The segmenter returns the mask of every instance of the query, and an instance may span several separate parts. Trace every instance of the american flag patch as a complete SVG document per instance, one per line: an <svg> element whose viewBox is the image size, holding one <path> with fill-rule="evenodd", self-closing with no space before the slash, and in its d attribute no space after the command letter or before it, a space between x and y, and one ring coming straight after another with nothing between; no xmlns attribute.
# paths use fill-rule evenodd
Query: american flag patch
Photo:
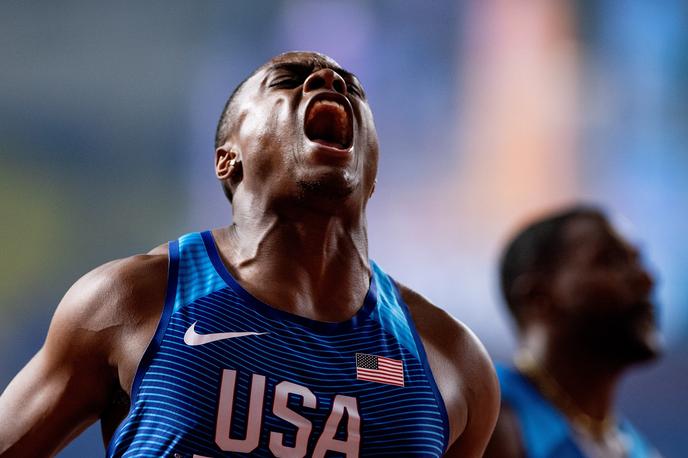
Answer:
<svg viewBox="0 0 688 458"><path fill-rule="evenodd" d="M404 386L403 361L368 354L356 353L356 379L361 380L368 381L399 386Z"/></svg>

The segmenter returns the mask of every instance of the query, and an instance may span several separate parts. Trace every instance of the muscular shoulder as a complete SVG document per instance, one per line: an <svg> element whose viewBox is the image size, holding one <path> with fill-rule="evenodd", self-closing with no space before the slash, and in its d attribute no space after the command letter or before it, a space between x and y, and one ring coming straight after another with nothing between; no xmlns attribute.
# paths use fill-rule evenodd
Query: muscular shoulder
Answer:
<svg viewBox="0 0 688 458"><path fill-rule="evenodd" d="M454 356L455 346L463 347L467 346L471 350L476 350L479 343L475 337L466 326L445 311L433 304L423 296L402 284L398 284L399 290L404 301L408 306L417 329L423 338L432 342L442 342L441 348L437 350Z"/></svg>
<svg viewBox="0 0 688 458"><path fill-rule="evenodd" d="M80 278L70 289L65 296L63 303L75 312L84 314L84 318L91 316L90 321L102 322L101 326L109 324L109 319L102 320L110 314L130 313L135 311L147 303L151 296L159 295L160 287L166 285L167 262L167 254L151 252L153 254L142 254L112 261L98 267Z"/></svg>
<svg viewBox="0 0 688 458"><path fill-rule="evenodd" d="M399 284L399 288L402 298L408 306L415 325L425 348L432 371L447 407L453 439L461 436L463 440L486 444L495 422L499 406L499 387L492 363L484 347L472 331L458 320L411 289ZM466 456L471 456L472 452L465 450Z"/></svg>
<svg viewBox="0 0 688 458"><path fill-rule="evenodd" d="M113 348L131 326L145 321L148 316L159 312L163 300L167 270L167 255L162 253L162 247L158 247L149 254L137 255L109 262L92 270L75 282L65 295L56 310L48 337L48 341L57 339L65 345L71 342L76 346L87 344L93 350Z"/></svg>
<svg viewBox="0 0 688 458"><path fill-rule="evenodd" d="M498 386L493 366L489 357L482 344L472 331L464 324L445 311L433 304L423 296L407 287L399 284L399 289L403 299L408 306L417 329L426 347L429 345L432 352L440 355L448 366L456 367L461 370L463 380L478 380L491 382Z"/></svg>

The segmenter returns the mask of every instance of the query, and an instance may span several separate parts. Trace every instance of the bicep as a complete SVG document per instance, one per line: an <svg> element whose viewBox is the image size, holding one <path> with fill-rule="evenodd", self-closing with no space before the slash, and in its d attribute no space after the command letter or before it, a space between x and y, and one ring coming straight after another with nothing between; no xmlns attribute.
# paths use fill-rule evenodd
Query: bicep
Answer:
<svg viewBox="0 0 688 458"><path fill-rule="evenodd" d="M487 357L482 357L478 363L480 368L472 373L479 376L472 380L468 380L469 387L467 397L468 412L466 426L455 442L449 447L444 457L482 457L492 434L499 411L499 388L492 364Z"/></svg>
<svg viewBox="0 0 688 458"><path fill-rule="evenodd" d="M476 336L464 325L411 290L399 284L398 286L404 300L408 305L427 352L430 365L447 408L452 438L456 438L445 453L446 457L481 457L486 447L495 424L499 409L499 384L489 355Z"/></svg>
<svg viewBox="0 0 688 458"><path fill-rule="evenodd" d="M0 422L0 451L3 457L22 456L42 456L59 448L66 439L76 434L98 418L98 410L100 402L97 385L90 384L88 379L69 367L56 367L43 348L32 359L12 381L0 398L0 410L2 414Z"/></svg>
<svg viewBox="0 0 688 458"><path fill-rule="evenodd" d="M502 404L500 414L493 434L484 455L487 458L524 458L525 456L522 445L521 435L517 417L513 411L508 405Z"/></svg>
<svg viewBox="0 0 688 458"><path fill-rule="evenodd" d="M45 344L39 351L15 377L0 397L0 453L3 457L24 456L47 456L58 450L73 437L99 417L109 398L111 374L106 360L99 353L99 336L97 332L83 329L79 325L79 320L84 320L84 314L92 311L71 302L66 297L53 318Z"/></svg>
<svg viewBox="0 0 688 458"><path fill-rule="evenodd" d="M97 368L78 357L73 363L53 359L50 349L43 347L12 381L0 398L0 411L2 415L0 422L0 452L5 456L43 456L60 448L68 440L97 419L105 404L107 397L107 390Z"/></svg>

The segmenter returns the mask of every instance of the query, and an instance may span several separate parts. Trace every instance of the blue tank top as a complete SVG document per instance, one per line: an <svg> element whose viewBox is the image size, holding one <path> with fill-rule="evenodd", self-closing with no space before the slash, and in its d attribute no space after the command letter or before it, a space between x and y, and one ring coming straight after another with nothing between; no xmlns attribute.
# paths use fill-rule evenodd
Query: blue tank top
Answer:
<svg viewBox="0 0 688 458"><path fill-rule="evenodd" d="M501 389L502 402L512 408L518 418L523 446L527 458L585 458L585 455L575 441L575 435L568 422L564 416L542 396L531 382L515 369L497 364L496 367ZM627 439L628 451L628 458L648 458L660 456L643 439L628 422L624 420L617 426Z"/></svg>
<svg viewBox="0 0 688 458"><path fill-rule="evenodd" d="M448 418L415 326L393 280L373 262L370 287L361 309L349 320L337 323L320 322L280 311L257 300L241 287L222 263L210 231L189 234L169 243L169 269L166 301L156 332L139 365L132 387L130 412L114 433L107 449L107 457L166 457L285 456L342 457L371 456L441 456L448 445Z"/></svg>

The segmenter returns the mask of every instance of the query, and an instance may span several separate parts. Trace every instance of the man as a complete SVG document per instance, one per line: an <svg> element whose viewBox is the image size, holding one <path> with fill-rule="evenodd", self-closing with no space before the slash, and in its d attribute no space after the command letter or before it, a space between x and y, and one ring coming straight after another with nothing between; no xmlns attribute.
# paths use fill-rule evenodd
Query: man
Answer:
<svg viewBox="0 0 688 458"><path fill-rule="evenodd" d="M624 419L615 416L614 399L621 376L632 365L654 359L660 350L651 299L653 279L643 266L638 250L618 233L599 209L576 206L536 221L517 234L507 247L501 261L501 286L505 300L518 328L519 349L515 361L515 369L498 367L502 396L502 407L496 430L486 453L487 457L511 458L626 457L639 458L657 455Z"/></svg>
<svg viewBox="0 0 688 458"><path fill-rule="evenodd" d="M485 350L467 328L408 288L397 284L368 258L365 209L374 189L378 157L377 135L363 89L355 76L326 56L301 51L278 56L256 70L230 97L216 130L215 171L234 209L232 226L184 236L149 253L104 264L75 283L58 306L44 346L12 382L0 400L0 456L45 456L58 450L91 423L100 418L108 456L327 456L482 456L498 413L498 384Z"/></svg>

